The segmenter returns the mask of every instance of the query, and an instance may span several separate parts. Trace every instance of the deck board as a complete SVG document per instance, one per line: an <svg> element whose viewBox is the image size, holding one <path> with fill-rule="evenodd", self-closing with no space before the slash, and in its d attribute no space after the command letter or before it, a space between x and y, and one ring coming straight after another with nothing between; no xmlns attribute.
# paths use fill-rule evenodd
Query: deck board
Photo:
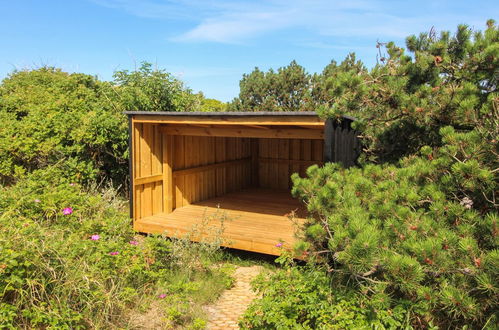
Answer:
<svg viewBox="0 0 499 330"><path fill-rule="evenodd" d="M143 218L135 222L134 228L140 232L165 234L170 237L183 237L188 235L191 240L196 241L213 239L214 235L218 236L221 224L220 218L225 215L227 220L223 221L224 230L220 237L223 239L222 246L275 255L279 255L282 249L275 246L279 242L284 242L284 247L291 248L296 240L295 233L304 222L305 210L298 200L291 197L289 192L284 192L265 189L247 189L242 191L234 192L178 208L168 214L160 214ZM292 220L287 216L294 211L296 215ZM209 220L203 221L204 214ZM216 219L215 214L221 216Z"/></svg>

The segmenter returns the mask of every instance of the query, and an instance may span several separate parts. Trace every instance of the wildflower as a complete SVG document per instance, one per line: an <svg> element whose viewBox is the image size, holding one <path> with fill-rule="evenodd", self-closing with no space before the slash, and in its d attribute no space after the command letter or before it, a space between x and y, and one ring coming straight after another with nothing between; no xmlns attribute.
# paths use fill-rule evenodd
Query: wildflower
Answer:
<svg viewBox="0 0 499 330"><path fill-rule="evenodd" d="M138 241L132 240L129 242L129 244L137 246L135 245L138 245Z"/></svg>
<svg viewBox="0 0 499 330"><path fill-rule="evenodd" d="M279 248L283 246L283 244L284 243L280 242L275 245L275 246Z"/></svg>
<svg viewBox="0 0 499 330"><path fill-rule="evenodd" d="M68 185L72 186L75 186L75 183L71 183Z"/></svg>
<svg viewBox="0 0 499 330"><path fill-rule="evenodd" d="M167 296L167 295L163 293L164 294L160 294L158 297L158 298L163 299Z"/></svg>
<svg viewBox="0 0 499 330"><path fill-rule="evenodd" d="M96 241L100 239L100 235L94 234L96 235L92 235L91 238L91 240Z"/></svg>
<svg viewBox="0 0 499 330"><path fill-rule="evenodd" d="M465 197L460 201L460 205L464 206L467 209L471 209L473 205L473 199L472 201L469 197Z"/></svg>
<svg viewBox="0 0 499 330"><path fill-rule="evenodd" d="M73 213L73 209L70 207L66 207L68 208L64 208L62 212L65 215L71 215Z"/></svg>
<svg viewBox="0 0 499 330"><path fill-rule="evenodd" d="M42 201L39 199L35 199L34 201L35 203L39 203Z"/></svg>
<svg viewBox="0 0 499 330"><path fill-rule="evenodd" d="M114 256L119 254L119 252L117 251L112 251L114 252L111 252L108 254Z"/></svg>

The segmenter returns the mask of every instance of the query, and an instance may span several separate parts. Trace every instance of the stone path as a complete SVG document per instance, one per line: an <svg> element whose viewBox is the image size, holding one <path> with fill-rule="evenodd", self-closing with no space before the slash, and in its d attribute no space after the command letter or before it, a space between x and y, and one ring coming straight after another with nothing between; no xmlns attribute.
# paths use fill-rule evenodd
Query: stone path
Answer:
<svg viewBox="0 0 499 330"><path fill-rule="evenodd" d="M252 266L250 267L240 267L236 269L234 274L235 282L234 286L223 293L215 304L207 307L207 311L209 318L207 329L213 330L232 329L239 329L238 322L239 317L242 315L256 295L251 289L250 283L264 268L260 266Z"/></svg>

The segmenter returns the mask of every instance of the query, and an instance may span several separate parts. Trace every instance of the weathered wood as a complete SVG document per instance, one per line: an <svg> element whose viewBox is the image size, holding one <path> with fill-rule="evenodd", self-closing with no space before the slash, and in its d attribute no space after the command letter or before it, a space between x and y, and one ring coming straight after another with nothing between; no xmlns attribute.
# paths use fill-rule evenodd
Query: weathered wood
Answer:
<svg viewBox="0 0 499 330"><path fill-rule="evenodd" d="M310 139L324 140L324 135L323 130L319 129L289 128L263 129L247 127L234 128L216 127L215 126L207 128L203 127L194 127L191 125L177 126L179 125L171 125L162 127L164 134L173 135L196 136L211 136L249 138L287 138Z"/></svg>
<svg viewBox="0 0 499 330"><path fill-rule="evenodd" d="M325 162L339 162L343 164L344 167L354 166L361 151L361 146L360 139L357 137L358 133L351 126L352 120L344 119L339 122L337 120L327 119L324 131L324 149L323 153Z"/></svg>

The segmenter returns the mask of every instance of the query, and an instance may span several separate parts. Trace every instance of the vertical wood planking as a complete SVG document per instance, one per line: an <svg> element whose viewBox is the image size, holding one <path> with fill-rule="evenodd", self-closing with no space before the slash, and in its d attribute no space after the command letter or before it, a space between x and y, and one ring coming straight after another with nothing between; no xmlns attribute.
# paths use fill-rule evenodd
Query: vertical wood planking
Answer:
<svg viewBox="0 0 499 330"><path fill-rule="evenodd" d="M323 141L321 140L313 140L312 143L312 148L313 152L312 156L312 160L320 162L323 161L323 148L324 150Z"/></svg>
<svg viewBox="0 0 499 330"><path fill-rule="evenodd" d="M270 173L269 178L270 188L273 189L278 189L279 187L279 180L278 175L279 167L278 163L274 162L273 162L271 163L270 164ZM270 158L278 159L279 157L279 139L274 138L269 140L269 154Z"/></svg>
<svg viewBox="0 0 499 330"><path fill-rule="evenodd" d="M234 188L234 178L235 178L233 166L228 166L227 169L227 175L226 180L227 192L232 192ZM234 150L235 150L234 145L234 139L229 137L225 139L227 140L226 151L225 155L226 161L233 160Z"/></svg>
<svg viewBox="0 0 499 330"><path fill-rule="evenodd" d="M143 124L143 137L141 140L141 156L140 154L141 162L141 177L146 176L152 175L152 170L151 143L153 140L153 130L152 126L148 124ZM148 184L144 184L144 190L142 194L142 217L146 217L152 215L152 206L153 192L152 188L155 183L150 183Z"/></svg>
<svg viewBox="0 0 499 330"><path fill-rule="evenodd" d="M184 136L174 136L173 157L173 170L181 169L185 168L184 140ZM180 176L175 178L175 183L174 181L175 189L175 208L179 208L183 206L183 202L185 197L184 186L184 182L185 178L184 176Z"/></svg>
<svg viewBox="0 0 499 330"><path fill-rule="evenodd" d="M302 141L301 139L301 160L312 160L312 159L311 144L312 146L311 140L307 139L303 139ZM301 165L300 168L300 176L304 177L306 172L307 166Z"/></svg>
<svg viewBox="0 0 499 330"><path fill-rule="evenodd" d="M260 162L259 165L259 179L260 187L264 188L268 188L269 186L268 176L269 170L269 163L264 162ZM261 158L267 158L269 157L268 152L268 139L260 138L258 139L259 145L259 154Z"/></svg>
<svg viewBox="0 0 499 330"><path fill-rule="evenodd" d="M163 195L164 213L171 213L174 207L175 199L173 188L174 183L173 182L172 165L173 167L173 144L174 140L173 136L168 135L164 134L163 138L162 149L162 156L163 178Z"/></svg>
<svg viewBox="0 0 499 330"><path fill-rule="evenodd" d="M163 170L162 161L162 136L158 125L152 125L152 130L151 155L151 174L154 175L158 174L162 174ZM152 205L153 203L152 213L153 215L158 214L163 212L163 182L159 181L152 184Z"/></svg>
<svg viewBox="0 0 499 330"><path fill-rule="evenodd" d="M216 137L215 140L215 159L217 163L225 161L225 138L221 137ZM224 184L225 168L220 168L216 170L216 195L219 196L225 193Z"/></svg>
<svg viewBox="0 0 499 330"><path fill-rule="evenodd" d="M185 164L185 168L189 168L193 166L193 158L192 160L194 150L192 148L192 142L193 136L185 136L184 144ZM193 194L192 193L192 175L185 175L184 178L184 205L187 205L191 203Z"/></svg>
<svg viewBox="0 0 499 330"><path fill-rule="evenodd" d="M215 137L210 137L209 141L208 156L208 164L212 164L216 163L216 151L215 147L216 139ZM209 173L209 196L214 198L217 194L216 187L216 175L215 170L211 170Z"/></svg>
<svg viewBox="0 0 499 330"><path fill-rule="evenodd" d="M141 134L142 124L133 123L133 133L133 168L134 166L133 173L134 179L140 176L140 139L142 138ZM141 190L139 186L135 186L130 188L134 190L134 197L133 202L135 203L134 208L134 220L137 220L141 218Z"/></svg>
<svg viewBox="0 0 499 330"><path fill-rule="evenodd" d="M258 187L259 183L259 140L257 139L251 139L250 144L251 142L251 155L252 159L251 166L251 185L254 187Z"/></svg>
<svg viewBox="0 0 499 330"><path fill-rule="evenodd" d="M300 149L301 145L300 142L302 142L298 139L292 139L290 142L290 159L295 160L300 160ZM296 164L291 164L290 169L290 175L294 173L300 173L300 165ZM289 183L291 188L291 180L289 177Z"/></svg>
<svg viewBox="0 0 499 330"><path fill-rule="evenodd" d="M280 163L278 166L278 171L277 175L278 181L278 188L283 190L288 189L289 179L289 164L284 163ZM278 139L278 159L289 159L290 154L289 151L289 139Z"/></svg>

